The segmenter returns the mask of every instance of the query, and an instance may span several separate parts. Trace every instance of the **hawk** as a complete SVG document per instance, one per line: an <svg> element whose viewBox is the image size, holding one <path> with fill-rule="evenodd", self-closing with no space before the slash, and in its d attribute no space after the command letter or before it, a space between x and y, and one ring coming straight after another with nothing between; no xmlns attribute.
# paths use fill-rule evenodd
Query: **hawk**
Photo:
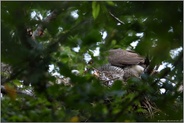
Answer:
<svg viewBox="0 0 184 123"><path fill-rule="evenodd" d="M141 65L145 63L145 58L140 56L140 55L132 51L125 50L119 49L113 49L109 50L109 55L108 60L110 64L114 66L123 67L133 65Z"/></svg>
<svg viewBox="0 0 184 123"><path fill-rule="evenodd" d="M109 53L108 60L109 64L104 65L98 68L97 71L96 76L101 80L106 83L106 85L110 86L115 80L122 80L126 85L126 81L131 77L135 77L140 78L141 74L143 73L145 68L143 67L145 64L145 58L136 53L132 51L125 50L119 49L112 49L108 51L110 52Z"/></svg>
<svg viewBox="0 0 184 123"><path fill-rule="evenodd" d="M106 64L102 66L98 68L97 68L95 72L96 72L95 74L99 79L103 81L103 84L108 86L113 85L111 84L115 81L113 80L120 80L124 81L124 70L122 68L110 65L111 64Z"/></svg>
<svg viewBox="0 0 184 123"><path fill-rule="evenodd" d="M144 72L145 66L145 58L136 53L132 51L119 49L111 49L110 51L109 49L109 54L108 59L109 63L113 66L116 66L122 68L124 71L124 78L125 82L128 78L132 77L136 77L139 78L142 73Z"/></svg>

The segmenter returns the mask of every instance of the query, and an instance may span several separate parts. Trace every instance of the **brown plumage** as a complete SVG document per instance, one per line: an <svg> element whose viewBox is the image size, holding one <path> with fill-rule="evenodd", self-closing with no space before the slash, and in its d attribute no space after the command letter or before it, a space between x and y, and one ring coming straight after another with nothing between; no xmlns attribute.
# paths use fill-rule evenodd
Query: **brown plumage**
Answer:
<svg viewBox="0 0 184 123"><path fill-rule="evenodd" d="M132 77L135 77L140 78L141 74L145 72L144 71L145 58L136 53L132 51L130 51L119 49L111 49L113 50L109 50L109 55L108 59L110 64L107 64L102 66L95 71L97 72L96 76L106 84L104 85L110 85L116 80L122 80L124 83L125 84L128 79Z"/></svg>
<svg viewBox="0 0 184 123"><path fill-rule="evenodd" d="M102 83L106 85L108 86L112 85L112 84L115 80L119 80L124 81L124 70L122 68L114 66L109 65L111 64L108 64L104 65L98 68L96 72L98 72L98 73L97 77L104 82Z"/></svg>
<svg viewBox="0 0 184 123"><path fill-rule="evenodd" d="M140 56L140 55L132 51L130 51L119 49L111 49L113 50L109 50L109 55L108 60L111 65L115 66L122 67L130 65L136 65L140 64L138 65L144 64L145 60L145 58Z"/></svg>

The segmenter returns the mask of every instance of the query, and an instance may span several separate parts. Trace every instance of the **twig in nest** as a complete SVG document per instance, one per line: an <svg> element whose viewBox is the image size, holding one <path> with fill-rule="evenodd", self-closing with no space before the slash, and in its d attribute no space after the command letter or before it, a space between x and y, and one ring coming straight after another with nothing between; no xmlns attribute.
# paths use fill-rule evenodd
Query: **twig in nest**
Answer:
<svg viewBox="0 0 184 123"><path fill-rule="evenodd" d="M154 107L151 103L150 99L147 98L149 97L144 97L144 101L142 102L143 106L148 112L149 113L151 118L155 117L154 116L154 112L153 114Z"/></svg>

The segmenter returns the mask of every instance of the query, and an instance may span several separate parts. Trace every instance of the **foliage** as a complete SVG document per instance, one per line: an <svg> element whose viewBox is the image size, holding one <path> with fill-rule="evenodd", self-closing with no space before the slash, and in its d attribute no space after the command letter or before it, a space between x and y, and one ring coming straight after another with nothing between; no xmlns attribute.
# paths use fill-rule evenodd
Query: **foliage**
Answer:
<svg viewBox="0 0 184 123"><path fill-rule="evenodd" d="M1 25L2 35L1 44L2 48L1 53L1 62L11 66L12 70L9 76L4 71L0 75L6 75L7 79L1 83L6 88L6 93L3 93L1 99L1 121L9 122L22 121L56 122L69 121L73 122L78 121L99 121L110 122L117 121L121 122L128 121L182 121L183 107L183 92L177 91L182 83L183 61L183 2L132 2L119 1L113 2L91 2L87 1L79 2L22 2L8 2L3 1L1 5ZM123 86L120 81L115 81L112 87L106 87L86 69L90 69L94 67L98 67L107 62L107 51L112 48L131 49L142 55L151 58L150 66L154 68L165 62L166 68L161 70L158 74L154 75L143 74L142 80L133 78L129 80L127 85ZM155 104L157 109L152 118L147 114L145 109L140 106L140 102L142 95L146 95ZM34 39L28 35L27 29L30 28L34 31L40 26L45 30ZM86 63L84 57L87 52L93 60L92 65ZM100 53L98 57L92 52L100 47ZM179 53L173 57L172 52L176 49L181 49ZM58 79L52 72L58 72L62 77ZM54 70L50 73L48 65L54 65ZM54 17L50 16L51 17L43 20L56 10ZM64 84L65 79L69 79L70 85ZM136 47L132 47L132 42L138 42ZM32 91L31 94L20 93L18 92ZM126 93L131 87L134 93ZM161 88L166 90L163 94L159 93ZM77 47L81 47L78 52L72 49ZM80 72L76 75L71 70L77 70ZM104 39L103 34L108 34ZM144 34L141 36L136 34ZM63 82L59 83L59 79ZM74 14L78 16L71 16Z"/></svg>

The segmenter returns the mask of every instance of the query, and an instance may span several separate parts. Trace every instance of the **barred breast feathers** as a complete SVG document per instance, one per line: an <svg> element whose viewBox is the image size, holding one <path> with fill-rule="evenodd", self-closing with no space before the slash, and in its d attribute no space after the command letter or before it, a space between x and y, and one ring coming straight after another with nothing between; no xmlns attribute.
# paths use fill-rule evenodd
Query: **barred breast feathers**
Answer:
<svg viewBox="0 0 184 123"><path fill-rule="evenodd" d="M124 73L124 70L122 68L110 65L111 64L107 64L105 65L104 65L98 68L99 71L112 71L120 73Z"/></svg>

